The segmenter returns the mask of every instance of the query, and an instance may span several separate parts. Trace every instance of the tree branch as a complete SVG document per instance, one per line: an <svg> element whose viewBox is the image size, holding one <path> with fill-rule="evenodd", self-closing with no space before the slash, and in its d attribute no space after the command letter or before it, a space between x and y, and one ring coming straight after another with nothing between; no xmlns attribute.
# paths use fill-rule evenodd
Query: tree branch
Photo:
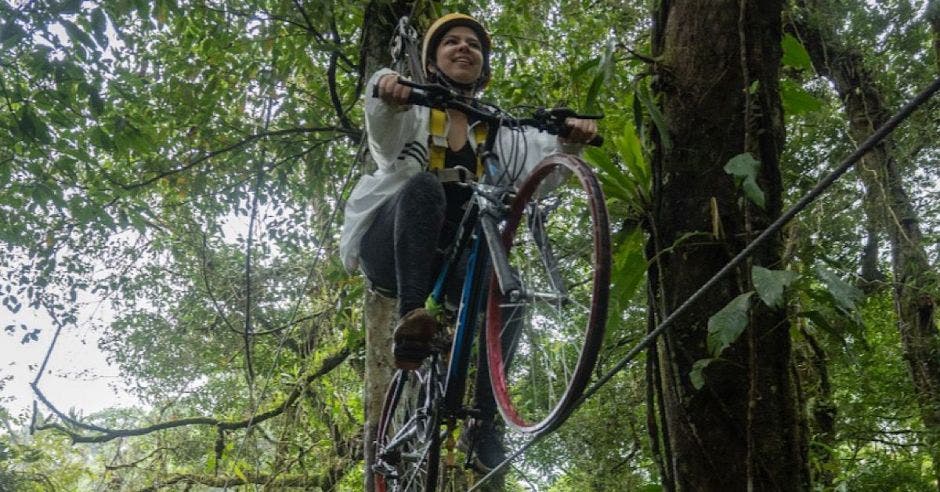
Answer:
<svg viewBox="0 0 940 492"><path fill-rule="evenodd" d="M139 490L139 492L154 492L175 484L195 484L216 487L224 487L254 484L262 484L279 489L285 487L301 487L305 490L333 490L339 480L355 465L357 461L344 461L335 465L328 471L320 475L312 477L300 476L294 476L276 477L251 473L242 473L242 476L235 477L215 476L207 476L191 474L182 474L171 477L169 479L157 482L150 486Z"/></svg>
<svg viewBox="0 0 940 492"><path fill-rule="evenodd" d="M325 132L343 133L355 139L361 138L361 131L353 128L321 127L302 127L266 132L261 132L247 137L226 147L209 152L180 167L165 171L143 181L121 186L126 190L133 190L147 186L169 176L189 170L216 156L242 148L262 138L293 134Z"/></svg>
<svg viewBox="0 0 940 492"><path fill-rule="evenodd" d="M280 415L293 404L310 383L332 371L348 358L351 351L359 347L345 347L335 354L324 360L317 371L307 376L302 384L297 385L288 397L279 405L267 411L239 421L226 421L208 417L194 417L163 422L150 426L133 429L112 429L81 422L66 415L54 406L34 383L30 385L40 401L61 420L70 426L97 433L96 435L88 435L80 434L60 424L45 424L35 426L36 430L54 429L69 436L73 443L98 443L107 442L121 437L140 436L163 430L192 425L203 425L214 426L222 430L244 429Z"/></svg>
<svg viewBox="0 0 940 492"><path fill-rule="evenodd" d="M336 80L338 53L335 51L331 54L328 69L328 83L330 98L341 124L345 128L350 129L354 127L346 114L337 91L337 84ZM338 39L338 34L334 32L334 38Z"/></svg>

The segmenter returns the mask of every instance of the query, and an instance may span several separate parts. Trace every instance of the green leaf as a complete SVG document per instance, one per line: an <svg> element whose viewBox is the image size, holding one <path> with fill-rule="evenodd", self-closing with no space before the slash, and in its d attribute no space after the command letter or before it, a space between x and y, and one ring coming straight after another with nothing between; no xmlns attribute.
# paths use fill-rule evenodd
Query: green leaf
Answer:
<svg viewBox="0 0 940 492"><path fill-rule="evenodd" d="M737 182L743 189L747 198L763 209L765 205L765 197L763 192L758 185L756 180L758 172L760 168L760 162L753 157L750 153L745 152L730 159L724 168L725 171L735 177Z"/></svg>
<svg viewBox="0 0 940 492"><path fill-rule="evenodd" d="M813 70L810 56L805 48L798 39L790 34L785 34L781 42L783 53L781 62L783 65L799 69Z"/></svg>
<svg viewBox="0 0 940 492"><path fill-rule="evenodd" d="M647 264L644 252L645 238L641 227L637 226L626 235L623 240L616 245L612 256L613 276L612 297L619 299L627 299L631 298L645 275Z"/></svg>
<svg viewBox="0 0 940 492"><path fill-rule="evenodd" d="M624 164L632 175L633 180L636 184L644 187L644 189L649 189L651 177L651 172L650 167L643 154L642 145L633 125L625 124L623 133L620 137L615 136L613 139L618 152Z"/></svg>
<svg viewBox="0 0 940 492"><path fill-rule="evenodd" d="M843 280L830 270L818 265L816 272L819 278L825 285L827 290L838 304L848 312L856 311L858 302L862 300L864 296L861 290Z"/></svg>
<svg viewBox="0 0 940 492"><path fill-rule="evenodd" d="M82 3L82 0L67 0L59 4L59 8L58 13L65 14L73 14L78 13Z"/></svg>
<svg viewBox="0 0 940 492"><path fill-rule="evenodd" d="M596 74L587 93L585 104L585 111L589 113L600 113L600 106L598 102L602 90L610 79L613 62L612 52L613 48L612 43L608 42L602 55L599 60Z"/></svg>
<svg viewBox="0 0 940 492"><path fill-rule="evenodd" d="M35 113L29 105L23 105L18 113L18 117L17 126L20 132L29 139L35 141L45 144L51 143L52 140L48 128L45 124Z"/></svg>
<svg viewBox="0 0 940 492"><path fill-rule="evenodd" d="M88 94L89 102L89 107L93 116L97 117L101 116L104 112L104 102L98 92L94 90L90 90Z"/></svg>
<svg viewBox="0 0 940 492"><path fill-rule="evenodd" d="M649 114L658 131L663 146L667 151L672 147L670 135L663 116L659 109L648 94L645 86L638 83L635 87L635 95Z"/></svg>
<svg viewBox="0 0 940 492"><path fill-rule="evenodd" d="M762 301L767 305L774 308L781 307L783 300L783 294L786 288L794 281L799 278L799 274L785 270L771 270L758 266L754 266L751 273L752 281L757 292Z"/></svg>
<svg viewBox="0 0 940 492"><path fill-rule="evenodd" d="M595 76L587 93L585 105L586 111L590 113L598 112L597 98L600 91L604 84L604 75L602 71L599 71Z"/></svg>
<svg viewBox="0 0 940 492"><path fill-rule="evenodd" d="M707 348L712 357L718 357L722 351L733 343L745 329L748 323L748 312L750 304L749 300L754 291L751 291L738 296L718 312L709 318L708 323Z"/></svg>
<svg viewBox="0 0 940 492"><path fill-rule="evenodd" d="M86 46L92 49L96 49L96 44L87 33L86 33L79 27L72 22L61 18L59 21L65 29L72 41Z"/></svg>
<svg viewBox="0 0 940 492"><path fill-rule="evenodd" d="M15 45L23 38L27 35L26 31L16 23L15 19L8 19L7 21L0 30L0 48L7 49Z"/></svg>
<svg viewBox="0 0 940 492"><path fill-rule="evenodd" d="M707 359L700 359L695 362L692 369L689 374L690 381L696 390L701 390L705 383L703 371L708 365L717 360L713 358L709 358Z"/></svg>
<svg viewBox="0 0 940 492"><path fill-rule="evenodd" d="M571 73L571 77L573 80L579 78L594 67L598 66L601 60L600 57L595 57L583 63L579 66Z"/></svg>
<svg viewBox="0 0 940 492"><path fill-rule="evenodd" d="M107 21L102 8L97 8L92 11L91 20L93 33L96 41L103 47L108 47L108 38L106 33L107 25Z"/></svg>
<svg viewBox="0 0 940 492"><path fill-rule="evenodd" d="M824 106L824 102L814 96L792 81L786 80L780 81L781 98L785 114L799 114L808 113L820 110Z"/></svg>
<svg viewBox="0 0 940 492"><path fill-rule="evenodd" d="M798 313L797 316L810 320L815 325L821 329L841 340L842 336L842 332L838 330L826 319L825 315L818 311L814 310L810 311L806 311Z"/></svg>
<svg viewBox="0 0 940 492"><path fill-rule="evenodd" d="M623 200L628 201L632 199L632 194L630 191L630 185L623 173L603 149L592 147L584 150L584 157L586 161L593 165L600 171L598 175L605 185L605 192L610 191L610 196L615 196Z"/></svg>
<svg viewBox="0 0 940 492"><path fill-rule="evenodd" d="M637 134L640 136L641 140L645 140L646 136L642 111L642 104L636 91L634 91L631 107L632 107L632 114Z"/></svg>

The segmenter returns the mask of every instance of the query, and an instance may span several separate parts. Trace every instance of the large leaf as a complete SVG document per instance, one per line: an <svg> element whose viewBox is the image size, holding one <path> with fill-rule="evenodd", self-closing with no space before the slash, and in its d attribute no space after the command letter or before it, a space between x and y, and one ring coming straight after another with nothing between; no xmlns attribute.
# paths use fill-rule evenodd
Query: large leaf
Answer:
<svg viewBox="0 0 940 492"><path fill-rule="evenodd" d="M16 23L15 19L6 19L5 24L0 29L0 49L7 49L15 45L21 39L27 35L26 31Z"/></svg>
<svg viewBox="0 0 940 492"><path fill-rule="evenodd" d="M28 105L23 105L18 113L18 119L17 123L18 129L27 139L36 141L45 144L51 143L52 140L47 126Z"/></svg>
<svg viewBox="0 0 940 492"><path fill-rule="evenodd" d="M765 197L763 192L758 185L756 180L760 166L760 162L754 158L751 154L746 152L731 158L725 166L724 170L736 178L736 182L740 185L748 198L759 207L764 208L765 204Z"/></svg>
<svg viewBox="0 0 940 492"><path fill-rule="evenodd" d="M72 22L61 18L59 22L60 22L73 42L81 44L91 49L95 49L96 45L90 36L82 29Z"/></svg>
<svg viewBox="0 0 940 492"><path fill-rule="evenodd" d="M636 97L650 116L659 133L662 144L665 149L670 149L672 145L669 131L664 118L659 108L654 102L648 93L648 89L641 83L635 84L635 93Z"/></svg>
<svg viewBox="0 0 940 492"><path fill-rule="evenodd" d="M791 115L807 113L817 111L823 107L824 103L797 84L789 80L781 80L780 85L781 99L785 114Z"/></svg>
<svg viewBox="0 0 940 492"><path fill-rule="evenodd" d="M700 390L705 385L704 370L706 367L717 359L711 358L700 359L695 362L692 369L689 374L690 382L696 390Z"/></svg>
<svg viewBox="0 0 940 492"><path fill-rule="evenodd" d="M780 307L783 302L783 294L786 288L794 281L799 278L799 274L785 270L771 270L758 266L754 266L751 273L752 281L757 292L762 301L767 305L774 308Z"/></svg>
<svg viewBox="0 0 940 492"><path fill-rule="evenodd" d="M612 297L622 300L631 299L646 271L647 263L644 253L645 238L641 227L635 227L617 244L612 257L613 268L612 277L613 286L611 290Z"/></svg>
<svg viewBox="0 0 940 492"><path fill-rule="evenodd" d="M750 298L754 291L751 291L738 296L718 312L709 318L708 322L707 347L708 351L713 357L717 357L741 335L748 323L748 313L750 305Z"/></svg>
<svg viewBox="0 0 940 492"><path fill-rule="evenodd" d="M795 68L809 70L813 69L810 56L805 48L798 39L790 34L785 34L781 42L783 53L781 62L783 65Z"/></svg>
<svg viewBox="0 0 940 492"><path fill-rule="evenodd" d="M864 295L858 288L841 279L837 274L826 268L820 266L816 268L816 272L819 278L825 285L827 290L832 296L839 306L848 312L853 312L857 310L857 303L863 299Z"/></svg>

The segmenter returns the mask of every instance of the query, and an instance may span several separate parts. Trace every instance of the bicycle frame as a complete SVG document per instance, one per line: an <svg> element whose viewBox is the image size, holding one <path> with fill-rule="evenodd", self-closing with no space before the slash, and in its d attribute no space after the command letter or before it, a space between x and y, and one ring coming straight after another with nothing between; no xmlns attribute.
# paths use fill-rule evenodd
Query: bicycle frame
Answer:
<svg viewBox="0 0 940 492"><path fill-rule="evenodd" d="M516 357L516 345L523 335L519 318L501 318L504 309L525 313L533 300L539 305L583 306L585 290L573 291L570 298L560 267L566 256L556 258L552 245L554 232L546 232L548 219L561 203L548 200L549 207L530 207L529 200L545 191L551 194L560 181L553 179L557 170L562 180L575 175L590 200L592 210L605 210L599 186L590 171L583 163L561 160L537 166L533 172L534 181L527 177L518 191L511 180L520 178L501 167L499 157L493 152L497 131L490 131L479 149L484 171L482 182L462 183L473 190L468 209L461 220L435 281L429 299L438 306L445 306L445 288L463 267L464 271L452 337L447 341L447 332L435 337L430 357L416 373L400 372L386 398L382 427L393 422L374 471L405 484L396 490L413 490L417 470L425 469L428 477L436 476L441 458L441 444L446 436L451 451L454 445L452 432L457 421L471 417L480 418L487 407L467 407L466 391L473 344L482 316L492 322L497 331L481 331L481 370L498 371L501 383L492 379L495 399L505 420L526 432L547 430L566 414L562 404L570 405L579 392L594 360L591 356L578 358L576 374L563 389L565 398L552 407L545 420L532 425L518 419L510 420L504 408L508 403L503 369ZM516 270L510 265L508 250L517 251L511 239L520 215L524 214L536 252L529 256L541 264L547 278L533 277L531 268ZM501 126L530 126L558 135L563 117L546 113L532 122L513 120L507 125L501 115L490 115L458 100L447 100L455 95L438 95L444 105L475 114L494 128ZM585 335L584 350L596 352L599 339L595 325L603 327L603 316L597 318L591 313L606 313L606 292L597 304L591 303L587 314L592 321ZM605 249L594 249L593 256L610 258L608 245ZM431 105L436 99L419 98L408 101L422 105ZM599 228L593 227L590 244L598 245ZM418 400L406 400L405 414L397 410L403 397ZM417 463L417 468L397 466L402 460ZM592 225L598 219L606 231L606 214L601 221L592 213ZM595 276L607 278L596 272L608 272L610 268L595 268ZM545 119L546 115L556 119L554 124ZM520 200L525 200L525 209L519 209ZM588 291L592 300L597 291ZM513 264L520 260L514 252ZM408 476L398 477L399 470ZM585 176L590 176L593 189Z"/></svg>
<svg viewBox="0 0 940 492"><path fill-rule="evenodd" d="M568 298L563 285L559 278L551 250L546 242L540 252L543 261L552 274L555 293L526 292L510 266L499 230L499 224L505 214L503 197L513 192L510 186L479 183L472 185L474 193L470 203L478 210L475 222L470 220L471 213L466 213L456 234L456 245L442 267L430 296L439 305L443 305L444 287L466 248L470 249L457 317L457 325L452 341L443 395L443 413L447 416L465 418L469 411L461 407L466 381L466 375L470 360L470 350L476 330L480 313L485 311L485 294L488 281L484 276L492 264L502 293L516 299L526 296L541 297L563 302ZM499 169L499 162L494 153L484 153L485 180L494 181ZM493 138L489 136L485 148L491 148ZM543 235L541 229L532 231L537 238ZM469 235L465 233L468 226L474 227Z"/></svg>
<svg viewBox="0 0 940 492"><path fill-rule="evenodd" d="M497 243L498 249L491 249L488 228L496 232L497 216L486 211L487 198L483 198L479 193L475 193L472 202L478 209L478 216L471 232L468 237L464 232L470 214L465 215L464 221L458 229L458 243L445 263L437 279L431 294L432 299L439 305L443 304L444 288L465 251L469 248L465 277L463 281L455 331L453 336L444 387L442 412L446 416L465 418L469 412L461 407L464 391L466 387L466 376L470 361L470 355L480 313L484 311L485 301L486 281L485 276L491 261L499 258L503 247ZM508 263L503 252L501 256L508 272Z"/></svg>

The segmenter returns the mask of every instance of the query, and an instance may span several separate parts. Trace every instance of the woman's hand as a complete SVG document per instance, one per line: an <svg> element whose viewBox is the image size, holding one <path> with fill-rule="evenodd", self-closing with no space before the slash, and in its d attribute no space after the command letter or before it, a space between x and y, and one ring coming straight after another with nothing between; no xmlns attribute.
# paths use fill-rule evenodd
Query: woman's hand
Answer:
<svg viewBox="0 0 940 492"><path fill-rule="evenodd" d="M568 135L561 140L565 142L585 144L591 141L597 134L597 127L596 120L592 119L566 118L564 123L570 131Z"/></svg>
<svg viewBox="0 0 940 492"><path fill-rule="evenodd" d="M411 92L411 87L398 83L400 74L393 72L383 76L379 80L376 85L378 92L378 96L387 103L398 106L407 106L409 97Z"/></svg>

